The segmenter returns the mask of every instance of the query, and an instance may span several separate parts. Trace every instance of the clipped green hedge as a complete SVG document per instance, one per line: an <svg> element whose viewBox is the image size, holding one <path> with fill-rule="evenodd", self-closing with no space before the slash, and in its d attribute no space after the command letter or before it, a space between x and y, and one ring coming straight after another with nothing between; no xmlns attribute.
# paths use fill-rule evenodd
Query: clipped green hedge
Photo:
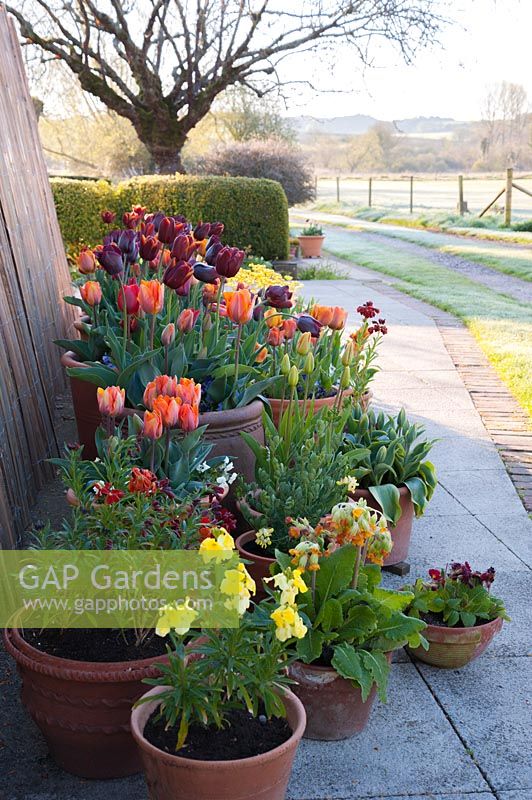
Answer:
<svg viewBox="0 0 532 800"><path fill-rule="evenodd" d="M267 259L285 259L288 254L288 205L282 186L273 180L232 177L179 175L175 176L142 176L113 185L102 181L92 182L52 178L51 183L61 231L67 250L71 251L81 244L96 244L108 228L100 220L100 211L106 207L120 214L139 203L152 211L163 210L167 213L180 213L195 223L200 220L223 221L225 225L224 242L250 251Z"/></svg>

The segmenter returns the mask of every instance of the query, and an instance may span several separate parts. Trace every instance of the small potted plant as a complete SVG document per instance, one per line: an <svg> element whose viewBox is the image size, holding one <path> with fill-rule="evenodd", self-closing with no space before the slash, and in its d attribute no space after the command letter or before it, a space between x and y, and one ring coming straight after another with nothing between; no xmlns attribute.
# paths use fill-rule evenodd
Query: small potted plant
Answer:
<svg viewBox="0 0 532 800"><path fill-rule="evenodd" d="M302 258L321 257L323 242L325 238L321 226L311 223L306 225L298 236L299 246L300 244Z"/></svg>
<svg viewBox="0 0 532 800"><path fill-rule="evenodd" d="M158 631L169 636L168 663L161 666L161 677L145 681L155 687L140 699L132 713L132 731L139 748L152 800L233 800L237 797L243 800L284 800L294 757L305 727L305 712L300 700L287 688L291 683L287 670L289 645L307 631L295 605L296 586L288 604L281 605L268 614L247 612L255 586L241 563L238 568L228 570L220 588L242 616L239 627L216 630L201 630L186 648L183 639L193 624L193 615L185 618L173 609L163 609ZM202 547L210 558L217 555L212 540L205 540Z"/></svg>
<svg viewBox="0 0 532 800"><path fill-rule="evenodd" d="M309 632L294 644L298 660L290 666L290 674L297 682L293 690L301 699L307 711L306 738L329 740L346 738L362 730L366 725L376 693L385 701L392 651L408 643L413 647L427 646L421 634L426 623L402 613L414 596L406 592L386 590L380 587L380 565L392 546L384 517L367 506L363 499L355 503L340 503L314 527L304 518L293 522L290 532L294 544L287 555L277 553L277 573L269 580L278 590L285 591L287 570L297 568L309 590L298 595L298 603Z"/></svg>
<svg viewBox="0 0 532 800"><path fill-rule="evenodd" d="M386 566L404 561L408 554L414 514L421 517L432 496L437 483L434 465L427 458L434 442L423 437L424 427L409 422L403 408L396 417L374 412L371 408L366 412L355 406L347 420L343 448L344 452L364 450L366 454L352 472L357 481L352 486L351 496L355 499L363 498L372 507L380 510L388 520L394 548L384 562Z"/></svg>
<svg viewBox="0 0 532 800"><path fill-rule="evenodd" d="M410 616L424 620L427 624L425 635L429 643L428 651L415 647L409 647L410 652L419 660L440 668L460 668L482 654L493 638L502 628L503 620L509 620L502 600L492 595L490 590L495 577L495 570L490 568L483 572L473 571L468 562L456 563L447 568L429 570L430 581L417 580L413 586L405 587L414 595L407 612Z"/></svg>

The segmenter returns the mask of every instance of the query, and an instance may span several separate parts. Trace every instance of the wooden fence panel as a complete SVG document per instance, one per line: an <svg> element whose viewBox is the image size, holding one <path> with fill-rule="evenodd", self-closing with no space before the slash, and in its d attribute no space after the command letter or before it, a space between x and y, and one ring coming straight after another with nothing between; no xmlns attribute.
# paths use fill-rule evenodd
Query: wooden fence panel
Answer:
<svg viewBox="0 0 532 800"><path fill-rule="evenodd" d="M54 395L65 388L65 380L53 339L71 335L74 312L62 302L62 297L69 289L70 278L39 138L36 120L15 27L0 4L0 547L13 546L27 521L30 507L38 490L52 473L45 460L58 452L53 423Z"/></svg>

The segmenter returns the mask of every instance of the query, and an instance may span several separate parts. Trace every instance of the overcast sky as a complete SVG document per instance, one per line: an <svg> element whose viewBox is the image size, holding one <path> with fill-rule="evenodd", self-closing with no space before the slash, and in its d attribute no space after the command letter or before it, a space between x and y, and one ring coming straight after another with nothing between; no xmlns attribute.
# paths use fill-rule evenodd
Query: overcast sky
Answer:
<svg viewBox="0 0 532 800"><path fill-rule="evenodd" d="M342 116L359 113L371 115L380 119L393 119L418 116L440 116L466 120L479 119L483 98L489 85L504 80L524 84L532 103L532 0L443 0L444 13L455 20L455 24L445 29L440 38L442 44L423 51L411 66L402 65L399 55L384 48L374 51L376 66L361 72L360 66L348 52L341 52L335 66L329 65L329 75L323 62L315 60L312 70L314 82L319 82L320 87L347 86L348 92L315 94L302 88L290 102L288 111L290 115L305 113L320 117ZM293 61L287 71L301 79L309 74L309 55L302 61Z"/></svg>

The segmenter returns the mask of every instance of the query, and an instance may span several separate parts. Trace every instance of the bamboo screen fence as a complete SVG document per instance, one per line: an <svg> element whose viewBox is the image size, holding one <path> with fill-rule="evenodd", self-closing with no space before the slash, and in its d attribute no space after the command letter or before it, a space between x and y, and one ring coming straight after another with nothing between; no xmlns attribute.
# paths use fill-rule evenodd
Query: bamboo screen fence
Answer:
<svg viewBox="0 0 532 800"><path fill-rule="evenodd" d="M13 547L28 519L30 507L38 490L52 473L45 459L58 452L53 423L55 394L66 388L58 350L51 340L71 334L72 313L61 300L69 285L69 273L50 189L47 172L38 135L37 124L15 28L0 4L0 547Z"/></svg>

